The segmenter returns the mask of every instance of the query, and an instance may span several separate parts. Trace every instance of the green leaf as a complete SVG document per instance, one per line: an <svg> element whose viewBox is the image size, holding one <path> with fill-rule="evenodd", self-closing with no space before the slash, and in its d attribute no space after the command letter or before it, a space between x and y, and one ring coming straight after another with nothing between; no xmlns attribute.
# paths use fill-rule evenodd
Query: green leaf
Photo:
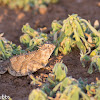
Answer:
<svg viewBox="0 0 100 100"><path fill-rule="evenodd" d="M97 63L96 63L99 71L100 73L100 58L97 58Z"/></svg>
<svg viewBox="0 0 100 100"><path fill-rule="evenodd" d="M77 45L77 46L80 50L81 51L85 54L86 53L86 49L84 45L80 39L75 29L74 28L75 37Z"/></svg>
<svg viewBox="0 0 100 100"><path fill-rule="evenodd" d="M75 21L77 27L77 31L78 35L84 38L85 38L83 30L80 23L76 20Z"/></svg>
<svg viewBox="0 0 100 100"><path fill-rule="evenodd" d="M53 73L55 74L57 80L62 81L65 77L66 79L66 75L68 70L66 66L66 64L65 66L62 62L60 63L56 63L53 69Z"/></svg>
<svg viewBox="0 0 100 100"><path fill-rule="evenodd" d="M20 36L20 42L27 45L27 43L28 45L31 39L29 35L27 34L23 34L25 35Z"/></svg>
<svg viewBox="0 0 100 100"><path fill-rule="evenodd" d="M29 100L48 100L47 97L47 96L44 92L39 89L35 89L30 93L29 98Z"/></svg>
<svg viewBox="0 0 100 100"><path fill-rule="evenodd" d="M71 99L69 100L79 100L79 90L78 92L77 88L71 97Z"/></svg>
<svg viewBox="0 0 100 100"><path fill-rule="evenodd" d="M84 22L85 22L93 33L99 37L100 37L100 33L92 26L88 23L89 22L84 19L79 19Z"/></svg>
<svg viewBox="0 0 100 100"><path fill-rule="evenodd" d="M90 74L94 73L93 72L93 63L92 61L89 67L88 72Z"/></svg>
<svg viewBox="0 0 100 100"><path fill-rule="evenodd" d="M4 44L2 40L0 40L0 50L2 53L3 55L4 53L4 59L6 54L5 51Z"/></svg>
<svg viewBox="0 0 100 100"><path fill-rule="evenodd" d="M57 21L55 19L52 23L52 26L53 32L57 32L58 30L62 28L62 25Z"/></svg>

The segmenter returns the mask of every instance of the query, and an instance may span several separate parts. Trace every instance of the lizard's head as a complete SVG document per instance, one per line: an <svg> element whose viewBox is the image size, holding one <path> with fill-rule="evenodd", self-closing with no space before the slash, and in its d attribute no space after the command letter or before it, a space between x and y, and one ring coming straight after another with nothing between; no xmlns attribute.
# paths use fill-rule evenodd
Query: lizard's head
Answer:
<svg viewBox="0 0 100 100"><path fill-rule="evenodd" d="M45 44L41 47L47 49L53 49L54 50L55 49L55 45L53 44Z"/></svg>
<svg viewBox="0 0 100 100"><path fill-rule="evenodd" d="M55 47L55 45L53 44L45 44L40 48L45 51L46 50L47 51L48 50L52 52L54 51Z"/></svg>
<svg viewBox="0 0 100 100"><path fill-rule="evenodd" d="M50 57L53 52L55 48L55 45L51 44L45 44L39 48L42 50L42 55L43 55L48 58Z"/></svg>

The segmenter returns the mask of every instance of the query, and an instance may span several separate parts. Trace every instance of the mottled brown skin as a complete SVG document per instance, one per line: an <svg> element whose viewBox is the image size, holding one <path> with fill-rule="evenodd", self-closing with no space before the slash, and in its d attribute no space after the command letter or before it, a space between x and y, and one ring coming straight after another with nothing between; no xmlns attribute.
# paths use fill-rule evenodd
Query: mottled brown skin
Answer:
<svg viewBox="0 0 100 100"><path fill-rule="evenodd" d="M46 66L48 62L48 60L50 57L55 48L56 47L52 44L45 44L36 51L31 52L26 54L24 54L17 56L12 57L10 60L6 61L5 62L7 63L2 62L4 63L1 63L0 70L0 74L3 74L8 70L9 73L14 76L24 76L29 74L30 73L36 72L37 70Z"/></svg>

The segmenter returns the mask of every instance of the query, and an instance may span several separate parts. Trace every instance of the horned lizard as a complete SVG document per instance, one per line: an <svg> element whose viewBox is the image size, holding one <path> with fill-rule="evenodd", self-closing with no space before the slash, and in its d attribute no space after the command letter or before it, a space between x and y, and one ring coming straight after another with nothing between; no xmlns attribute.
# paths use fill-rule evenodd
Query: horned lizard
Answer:
<svg viewBox="0 0 100 100"><path fill-rule="evenodd" d="M47 65L48 61L48 60L50 57L55 48L55 45L51 44L45 44L38 49L38 50L30 52L30 53L18 55L19 56L15 56L6 61L2 62L0 62L0 74L4 74L7 70L11 75L16 76L24 76L31 72L32 73L37 71L38 69L43 68Z"/></svg>

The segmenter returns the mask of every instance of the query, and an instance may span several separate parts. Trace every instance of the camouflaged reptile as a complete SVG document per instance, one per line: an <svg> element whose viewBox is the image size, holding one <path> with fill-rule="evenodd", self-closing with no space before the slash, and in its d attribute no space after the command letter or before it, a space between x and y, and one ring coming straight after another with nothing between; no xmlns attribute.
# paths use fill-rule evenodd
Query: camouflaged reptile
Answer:
<svg viewBox="0 0 100 100"><path fill-rule="evenodd" d="M47 65L48 61L48 60L50 57L55 48L55 45L51 44L45 44L42 46L37 50L26 54L22 54L17 56L15 56L5 61L1 62L0 63L0 74L3 74L8 71L11 75L16 76L24 76L29 74L30 73L36 72L38 69L43 68Z"/></svg>

